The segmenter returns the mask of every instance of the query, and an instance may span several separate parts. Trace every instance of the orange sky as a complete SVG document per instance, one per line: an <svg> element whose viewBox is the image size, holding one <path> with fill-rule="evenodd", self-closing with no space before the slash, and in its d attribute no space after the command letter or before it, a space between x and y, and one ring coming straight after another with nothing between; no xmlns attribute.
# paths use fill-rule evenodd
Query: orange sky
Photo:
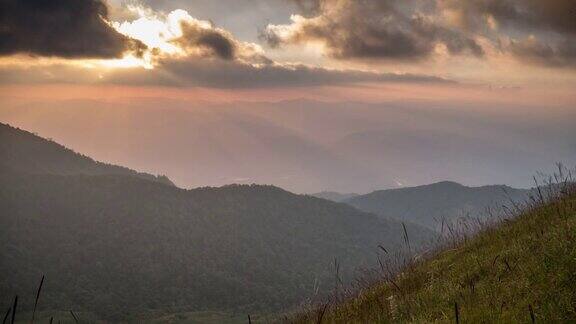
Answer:
<svg viewBox="0 0 576 324"><path fill-rule="evenodd" d="M182 88L150 86L146 87L115 85L82 85L60 84L30 85L6 85L0 86L0 98L17 98L31 100L49 100L90 99L108 100L112 101L135 98L153 98L182 99L194 102L225 103L237 101L270 102L299 99L306 99L324 101L341 101L382 102L402 100L418 101L423 100L428 102L441 101L480 102L494 103L495 102L521 104L529 106L546 104L561 107L569 107L576 103L576 94L571 87L539 88L498 88L485 85L465 85L451 84L447 85L388 83L386 84L361 84L353 86L327 86L254 89L220 89L200 87Z"/></svg>

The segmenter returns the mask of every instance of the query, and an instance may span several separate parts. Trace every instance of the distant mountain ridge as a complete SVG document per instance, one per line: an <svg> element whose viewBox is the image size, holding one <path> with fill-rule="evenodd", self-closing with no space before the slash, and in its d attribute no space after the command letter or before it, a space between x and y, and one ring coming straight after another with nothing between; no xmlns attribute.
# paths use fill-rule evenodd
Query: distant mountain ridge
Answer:
<svg viewBox="0 0 576 324"><path fill-rule="evenodd" d="M81 174L88 175L126 175L139 177L144 179L158 182L169 185L175 185L165 176L157 176L146 173L137 172L128 168L95 161L88 157L75 152L61 145L50 140L39 137L32 133L0 123L0 157L0 168L6 168L15 171L36 174L73 175Z"/></svg>
<svg viewBox="0 0 576 324"><path fill-rule="evenodd" d="M347 199L343 202L364 211L374 213L383 217L396 219L421 225L436 230L440 230L442 221L453 222L463 217L488 217L488 208L493 208L495 213L504 205L510 205L512 200L516 203L525 201L532 190L512 188L504 185L496 185L477 187L468 187L455 182L445 181L427 185L404 188L381 190Z"/></svg>
<svg viewBox="0 0 576 324"><path fill-rule="evenodd" d="M96 318L116 321L134 315L140 321L171 313L211 310L264 313L293 306L321 291L326 291L333 284L335 259L340 265L340 274L344 280L352 278L357 267L369 267L376 262L379 245L383 245L392 253L404 248L401 222L381 218L346 205L308 196L293 194L273 186L241 185L185 190L158 181L155 177L142 175L125 168L101 164L22 130L3 125L0 129L0 153L9 155L0 168L0 303L8 304L14 295L28 296L42 275L47 277L40 310L71 310L95 314ZM433 239L436 235L423 227L407 224L413 247ZM21 299L19 307L28 311L32 307L30 299Z"/></svg>
<svg viewBox="0 0 576 324"><path fill-rule="evenodd" d="M324 199L336 202L341 202L355 197L359 195L360 194L352 193L342 193L331 191L323 191L318 193L310 194L310 195L315 197Z"/></svg>

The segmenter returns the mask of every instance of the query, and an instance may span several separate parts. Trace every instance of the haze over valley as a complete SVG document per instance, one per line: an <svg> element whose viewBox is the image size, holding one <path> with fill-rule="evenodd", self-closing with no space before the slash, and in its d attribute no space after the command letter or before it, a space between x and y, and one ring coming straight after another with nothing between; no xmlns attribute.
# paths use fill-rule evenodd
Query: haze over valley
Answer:
<svg viewBox="0 0 576 324"><path fill-rule="evenodd" d="M0 307L4 307L3 323L283 323L290 324L363 323L576 323L576 201L576 0L0 0Z"/></svg>
<svg viewBox="0 0 576 324"><path fill-rule="evenodd" d="M138 170L167 176L178 185L185 188L243 183L273 184L295 192L312 193L326 190L333 191L366 193L374 190L426 184L447 180L473 185L504 184L526 188L532 185L531 178L536 171L549 171L556 163L576 160L576 117L573 112L557 108L546 110L546 118L542 119L536 108L527 109L518 105L500 104L497 109L492 108L493 103L475 104L423 103L386 102L377 104L353 102L340 103L300 100L265 103L234 102L227 104L194 103L186 100L126 99L117 101L89 100L62 100L49 103L20 100L0 107L0 119L14 125L35 132L102 161L129 166Z"/></svg>

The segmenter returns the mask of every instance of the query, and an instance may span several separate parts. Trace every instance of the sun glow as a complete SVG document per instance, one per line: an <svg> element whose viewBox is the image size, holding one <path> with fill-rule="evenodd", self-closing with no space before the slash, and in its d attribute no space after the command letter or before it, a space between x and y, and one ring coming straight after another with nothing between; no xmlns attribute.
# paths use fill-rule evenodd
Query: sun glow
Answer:
<svg viewBox="0 0 576 324"><path fill-rule="evenodd" d="M103 61L102 64L108 67L142 67L149 69L153 69L158 59L164 57L176 57L185 56L189 54L174 41L183 35L182 24L184 23L193 24L204 29L209 29L214 28L210 22L196 19L189 15L187 11L180 9L175 10L167 14L157 13L149 9L129 5L128 9L140 18L131 21L117 22L110 22L110 25L120 33L127 36L140 41L145 44L148 48L143 54L141 58L131 55L120 59Z"/></svg>
<svg viewBox="0 0 576 324"><path fill-rule="evenodd" d="M139 57L133 53L126 53L123 57L115 59L77 59L69 60L53 57L44 58L32 57L25 55L17 55L12 57L0 59L0 65L24 64L29 66L58 64L79 66L90 69L105 68L136 68L153 69L160 59L168 57L181 57L189 54L174 41L183 35L182 27L183 23L193 24L202 28L209 29L213 27L210 22L195 19L184 10L179 9L166 14L157 13L149 9L132 6L127 7L137 18L133 20L120 22L112 21L106 22L113 28L121 34L140 41L146 45L147 49Z"/></svg>
<svg viewBox="0 0 576 324"><path fill-rule="evenodd" d="M164 17L160 17L153 12L141 8L133 7L129 7L129 9L140 16L138 19L131 21L125 21L121 23L117 22L112 22L112 26L120 33L143 42L147 47L153 51L158 51L169 54L176 54L182 50L171 42L182 35L181 23L191 18L185 10L175 10Z"/></svg>
<svg viewBox="0 0 576 324"><path fill-rule="evenodd" d="M99 60L97 63L97 65L108 68L134 68L141 67L145 69L153 69L154 67L151 56L147 53L143 53L145 54L141 57L137 57L132 55L129 55L119 59Z"/></svg>

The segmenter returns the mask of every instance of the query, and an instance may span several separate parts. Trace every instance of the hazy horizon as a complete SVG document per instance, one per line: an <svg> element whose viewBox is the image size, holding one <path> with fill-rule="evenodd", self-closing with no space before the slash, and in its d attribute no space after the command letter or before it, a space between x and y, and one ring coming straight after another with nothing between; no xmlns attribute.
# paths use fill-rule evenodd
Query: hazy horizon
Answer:
<svg viewBox="0 0 576 324"><path fill-rule="evenodd" d="M43 135L96 159L170 177L181 187L219 186L230 183L266 183L302 193L322 191L358 192L452 180L468 185L503 184L528 188L532 174L553 169L555 162L572 163L576 160L576 72L575 29L571 1L531 1L505 0L498 7L483 1L435 1L265 0L212 1L202 0L155 1L57 1L47 8L32 2L9 0L3 7L0 51L0 120Z"/></svg>
<svg viewBox="0 0 576 324"><path fill-rule="evenodd" d="M448 180L472 186L502 184L518 187L531 187L531 178L536 172L553 170L555 162L570 163L575 160L576 119L569 106L549 107L547 111L539 112L538 108L506 102L486 103L438 100L400 100L367 103L355 101L329 102L307 99L284 100L275 102L249 102L215 103L163 98L117 99L20 99L5 104L0 110L0 117L2 121L39 134L98 160L130 167L140 171L166 175L178 185L185 188L243 183L271 184L299 193L326 191L365 193L374 190L419 185Z"/></svg>

